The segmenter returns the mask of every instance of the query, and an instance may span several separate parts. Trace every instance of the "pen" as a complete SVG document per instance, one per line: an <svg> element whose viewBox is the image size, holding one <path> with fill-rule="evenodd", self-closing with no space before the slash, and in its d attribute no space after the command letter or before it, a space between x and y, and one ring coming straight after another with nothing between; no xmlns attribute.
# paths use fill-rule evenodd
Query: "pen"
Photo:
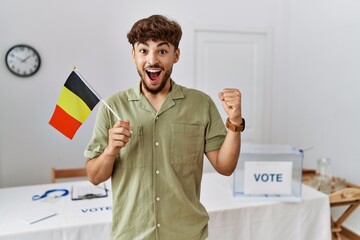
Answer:
<svg viewBox="0 0 360 240"><path fill-rule="evenodd" d="M55 213L50 215L49 215L45 217L39 219L32 222L29 223L32 224L33 224L47 219L57 215L57 213Z"/></svg>

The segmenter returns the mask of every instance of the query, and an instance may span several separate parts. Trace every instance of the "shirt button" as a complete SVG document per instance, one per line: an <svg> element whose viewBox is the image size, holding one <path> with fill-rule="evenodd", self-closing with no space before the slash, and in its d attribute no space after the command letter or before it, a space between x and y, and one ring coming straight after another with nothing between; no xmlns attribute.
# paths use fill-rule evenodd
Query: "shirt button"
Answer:
<svg viewBox="0 0 360 240"><path fill-rule="evenodd" d="M155 173L158 175L160 173L159 169L158 171L157 169Z"/></svg>
<svg viewBox="0 0 360 240"><path fill-rule="evenodd" d="M155 145L158 146L159 146L159 142L155 142Z"/></svg>
<svg viewBox="0 0 360 240"><path fill-rule="evenodd" d="M156 225L158 229L159 227L160 229L160 224L159 223Z"/></svg>
<svg viewBox="0 0 360 240"><path fill-rule="evenodd" d="M157 120L160 118L158 117L154 118Z"/></svg>
<svg viewBox="0 0 360 240"><path fill-rule="evenodd" d="M160 197L157 197L156 200L157 201L159 202L160 201Z"/></svg>

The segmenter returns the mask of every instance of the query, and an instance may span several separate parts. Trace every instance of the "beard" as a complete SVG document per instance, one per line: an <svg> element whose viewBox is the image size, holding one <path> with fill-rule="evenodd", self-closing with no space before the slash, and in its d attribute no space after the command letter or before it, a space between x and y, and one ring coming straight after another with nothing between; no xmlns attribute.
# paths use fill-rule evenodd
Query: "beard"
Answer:
<svg viewBox="0 0 360 240"><path fill-rule="evenodd" d="M139 69L138 68L138 73L141 79L141 83L145 90L151 94L155 95L156 94L157 94L163 90L167 82L170 78L172 71L172 69L168 70L170 71L165 71L165 73L162 79L159 79L160 83L159 87L153 88L145 81L146 76L145 76L141 73ZM146 74L146 73L147 72L143 73Z"/></svg>

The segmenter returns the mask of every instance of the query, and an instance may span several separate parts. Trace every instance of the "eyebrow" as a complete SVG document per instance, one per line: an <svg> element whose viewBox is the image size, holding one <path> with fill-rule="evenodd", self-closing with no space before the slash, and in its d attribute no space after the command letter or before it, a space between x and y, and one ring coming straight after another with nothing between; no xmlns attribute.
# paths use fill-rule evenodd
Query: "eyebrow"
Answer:
<svg viewBox="0 0 360 240"><path fill-rule="evenodd" d="M159 43L158 42L157 47L161 47L161 46L165 45L169 47L170 47L170 44L168 42L164 41ZM139 42L138 45L142 44L148 47L149 47L149 44L145 42Z"/></svg>

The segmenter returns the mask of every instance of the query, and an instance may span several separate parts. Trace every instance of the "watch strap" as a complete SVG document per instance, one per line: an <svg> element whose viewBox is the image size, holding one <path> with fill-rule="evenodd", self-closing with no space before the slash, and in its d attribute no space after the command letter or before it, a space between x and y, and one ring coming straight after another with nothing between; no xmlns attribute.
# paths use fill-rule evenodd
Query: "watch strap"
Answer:
<svg viewBox="0 0 360 240"><path fill-rule="evenodd" d="M226 127L230 130L234 132L243 132L245 129L245 120L246 119L242 118L242 122L239 126L232 124L230 120L228 119L230 118L227 118L226 123Z"/></svg>

